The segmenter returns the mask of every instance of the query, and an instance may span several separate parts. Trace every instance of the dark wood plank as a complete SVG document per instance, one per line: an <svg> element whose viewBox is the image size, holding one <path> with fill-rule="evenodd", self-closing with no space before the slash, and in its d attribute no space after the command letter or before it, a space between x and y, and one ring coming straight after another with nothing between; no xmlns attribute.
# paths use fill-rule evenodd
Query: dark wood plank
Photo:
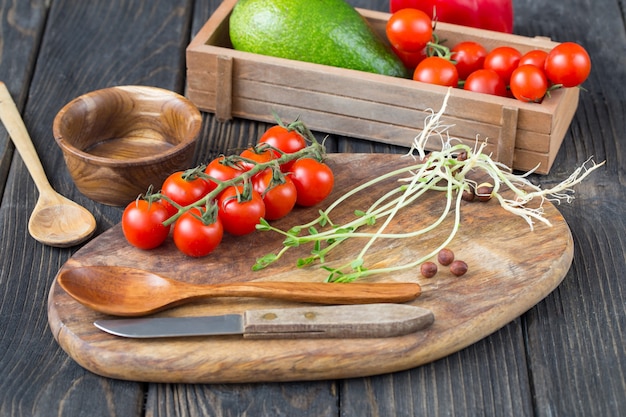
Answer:
<svg viewBox="0 0 626 417"><path fill-rule="evenodd" d="M408 371L377 376L369 378L346 380L341 386L342 416L429 416L434 415L473 416L486 415L493 416L532 415L532 402L527 390L528 382L524 357L523 346L519 341L522 332L521 319L517 319L489 338L480 341L472 346L438 361Z"/></svg>
<svg viewBox="0 0 626 417"><path fill-rule="evenodd" d="M12 5L7 1L0 2L0 81L4 82L11 93L18 107L22 108L28 85L34 66L37 49L39 45L40 36L44 26L47 10L46 1L21 2ZM4 127L0 125L0 195L2 194L12 159L14 149Z"/></svg>
<svg viewBox="0 0 626 417"><path fill-rule="evenodd" d="M59 150L52 139L51 126L56 112L69 100L85 92L110 85L129 84L152 85L182 92L184 77L183 50L188 41L191 8L189 3L164 1L102 1L86 2L70 0L52 2L32 78L27 104L24 113L24 119L53 186L60 192L91 209L98 222L98 234L120 221L121 209L98 205L78 193L70 180ZM46 304L48 291L57 270L76 249L55 249L42 246L28 236L26 225L37 195L35 189L20 158L14 158L0 211L2 226L0 233L1 282L0 331L0 415L15 415L141 415L144 401L144 384L103 379L79 367L56 345L47 325ZM15 2L1 2L3 22L14 20ZM20 11L25 2L18 2ZM37 27L29 30L37 34ZM22 45L17 38L15 46Z"/></svg>
<svg viewBox="0 0 626 417"><path fill-rule="evenodd" d="M535 396L536 413L540 416L616 416L626 414L624 395L626 391L624 337L626 331L625 292L626 254L624 205L626 194L626 175L624 150L626 74L623 70L624 56L626 45L620 2L579 2L575 5L542 0L517 2L517 28L521 33L538 32L559 41L575 41L585 46L591 55L593 67L589 80L585 83L578 110L550 176L539 180L546 183L562 177L591 156L599 160L608 160L605 168L577 187L576 198L571 204L561 206L560 210L570 225L575 243L574 263L563 283L555 292L526 316L529 372ZM555 21L554 16L561 16L559 25Z"/></svg>
<svg viewBox="0 0 626 417"><path fill-rule="evenodd" d="M573 232L576 247L573 267L561 286L527 314L491 336L450 357L410 371L364 379L294 384L209 385L149 385L146 404L149 415L393 415L596 415L617 416L626 414L625 355L622 342L626 327L623 277L626 270L624 231L625 178L624 147L624 53L626 49L623 4L615 0L597 2L578 0L563 3L540 0L515 0L516 32L527 36L546 35L558 41L575 40L591 48L594 67L575 118L550 176L533 178L547 185L566 176L590 155L609 160L606 166L577 188L576 201L560 207ZM66 0L52 1L46 32L42 33L48 1L0 1L0 73L21 108L26 104L24 116L56 189L91 208L99 221L99 234L119 221L120 211L90 202L75 191L63 166L59 151L52 145L50 127L55 113L68 99L101 86L130 83L153 85L180 91L184 84L183 46L217 6L220 0L200 0L183 2L128 0L82 2ZM142 415L143 385L95 377L76 365L57 347L47 329L45 303L52 276L75 249L59 250L38 246L27 234L26 223L37 194L19 158L10 157L5 131L0 130L0 184L7 183L0 209L0 387L0 415ZM198 152L198 162L256 141L266 125L238 120L218 124L211 115L205 115L204 141ZM332 136L327 142L331 151L402 152L395 148ZM389 2L380 0L349 0L358 7L386 10ZM193 26L189 26L189 13L194 10ZM43 36L41 52L37 42Z"/></svg>
<svg viewBox="0 0 626 417"><path fill-rule="evenodd" d="M150 411L150 416L159 417L167 417L176 415L201 416L278 416L329 417L339 415L337 392L337 384L332 382L308 383L294 383L285 384L203 384L191 385L169 384L151 384L147 394L146 409Z"/></svg>

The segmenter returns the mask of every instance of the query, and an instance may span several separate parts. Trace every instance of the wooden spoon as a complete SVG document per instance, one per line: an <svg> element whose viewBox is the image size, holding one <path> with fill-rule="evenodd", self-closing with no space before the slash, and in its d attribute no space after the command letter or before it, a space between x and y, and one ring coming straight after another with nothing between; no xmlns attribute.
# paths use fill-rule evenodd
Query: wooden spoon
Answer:
<svg viewBox="0 0 626 417"><path fill-rule="evenodd" d="M4 83L0 81L0 118L31 175L39 193L39 197L29 220L28 229L32 237L43 244L59 247L69 247L83 242L92 235L96 227L96 221L92 214L85 208L57 193L50 185L29 135L19 112Z"/></svg>
<svg viewBox="0 0 626 417"><path fill-rule="evenodd" d="M209 284L192 284L174 280L146 271L129 267L111 266L88 266L69 268L61 271L57 278L58 283L72 297L84 305L102 313L121 316L138 316L153 313L170 307L205 298L220 297L257 297L324 304L364 304L386 302L406 302L414 299L421 294L421 287L415 283L354 283L344 284L297 282L256 282Z"/></svg>

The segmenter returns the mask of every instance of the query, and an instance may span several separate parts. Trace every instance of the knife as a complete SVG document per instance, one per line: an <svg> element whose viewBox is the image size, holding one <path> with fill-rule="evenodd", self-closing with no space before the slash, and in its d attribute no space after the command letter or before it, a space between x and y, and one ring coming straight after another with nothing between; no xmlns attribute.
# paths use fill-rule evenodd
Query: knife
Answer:
<svg viewBox="0 0 626 417"><path fill-rule="evenodd" d="M275 309L249 310L241 314L230 314L214 316L190 317L170 317L97 320L94 325L105 332L118 336L132 338L156 338L198 336L241 335L248 339L342 338L375 338L399 336L415 332L432 324L435 319L432 311L420 307L402 304L379 304L328 306L321 306Z"/></svg>

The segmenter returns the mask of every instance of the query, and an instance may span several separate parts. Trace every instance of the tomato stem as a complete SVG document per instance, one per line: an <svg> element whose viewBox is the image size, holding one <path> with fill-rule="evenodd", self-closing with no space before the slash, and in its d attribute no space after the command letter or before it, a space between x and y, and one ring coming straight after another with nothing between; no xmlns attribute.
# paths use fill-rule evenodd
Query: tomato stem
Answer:
<svg viewBox="0 0 626 417"><path fill-rule="evenodd" d="M181 206L173 201L165 195L161 193L150 194L150 198L154 200L161 199L168 201L178 211L163 223L166 226L173 224L180 216L193 208L197 208L208 207L209 203L215 200L222 191L231 186L244 186L243 192L238 192L237 197L239 201L246 201L250 194L251 190L251 179L257 174L267 169L272 169L275 174L276 182L284 181L284 178L280 179L280 165L304 157L312 158L322 161L325 156L325 149L322 143L318 142L310 130L306 127L302 130L311 144L300 150L292 153L281 153L280 157L266 162L259 162L238 155L234 155L223 158L220 162L228 166L241 169L243 162L248 164L253 167L248 170L242 170L242 173L232 179L224 181L212 177L206 174L201 166L186 171L191 179L194 175L214 182L218 186L204 197L186 206ZM274 148L269 145L262 144L257 147L261 149Z"/></svg>

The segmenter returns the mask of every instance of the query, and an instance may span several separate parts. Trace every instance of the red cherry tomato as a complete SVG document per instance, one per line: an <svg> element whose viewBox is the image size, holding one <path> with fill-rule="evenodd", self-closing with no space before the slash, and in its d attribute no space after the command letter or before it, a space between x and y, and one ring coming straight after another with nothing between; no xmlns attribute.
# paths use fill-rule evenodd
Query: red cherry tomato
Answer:
<svg viewBox="0 0 626 417"><path fill-rule="evenodd" d="M168 210L159 202L151 202L139 199L128 204L123 213L122 218L122 231L127 241L134 246L145 250L152 249L162 244L169 234L170 226L164 226L162 223L170 217Z"/></svg>
<svg viewBox="0 0 626 417"><path fill-rule="evenodd" d="M190 179L185 178L185 171L179 171L173 173L167 177L162 186L161 193L168 197L176 203L184 207L197 201L207 195L211 191L212 186L209 182L202 178L197 177ZM166 200L163 200L162 203L170 213L171 215L175 214L178 210Z"/></svg>
<svg viewBox="0 0 626 417"><path fill-rule="evenodd" d="M253 179L253 187L262 197L266 210L264 218L267 220L276 220L285 216L290 213L296 203L297 197L297 191L290 175L282 176L282 183L277 183L273 181L274 175L273 170L269 169L257 175Z"/></svg>
<svg viewBox="0 0 626 417"><path fill-rule="evenodd" d="M233 235L243 235L248 234L254 231L261 218L265 216L265 207L261 195L257 192L250 189L248 196L244 196L244 187L240 186L236 187L232 186L225 189L218 198L219 216L222 221L223 225L225 231ZM244 197L248 197L247 201ZM239 196L241 196L241 202Z"/></svg>
<svg viewBox="0 0 626 417"><path fill-rule="evenodd" d="M533 65L539 68L543 69L545 65L545 60L549 52L542 50L531 50L523 55L520 59L518 66L527 65Z"/></svg>
<svg viewBox="0 0 626 417"><path fill-rule="evenodd" d="M411 69L409 70L414 70L421 61L427 57L427 52L425 48L417 52L408 52L399 50L392 46L391 48L396 55L402 61L406 68Z"/></svg>
<svg viewBox="0 0 626 417"><path fill-rule="evenodd" d="M484 61L488 51L479 43L471 41L465 41L457 44L451 50L451 58L455 61L459 79L464 80L473 72L483 68Z"/></svg>
<svg viewBox="0 0 626 417"><path fill-rule="evenodd" d="M495 71L486 69L479 69L469 75L464 84L464 89L469 91L506 97L508 96L506 86L503 80Z"/></svg>
<svg viewBox="0 0 626 417"><path fill-rule="evenodd" d="M417 81L445 86L454 87L458 86L458 73L454 64L447 60L439 57L433 56L425 59L417 65L412 78Z"/></svg>
<svg viewBox="0 0 626 417"><path fill-rule="evenodd" d="M407 52L418 52L422 50L432 38L432 20L427 14L420 10L416 9L402 9L391 15L386 26L386 35L391 45L396 49Z"/></svg>
<svg viewBox="0 0 626 417"><path fill-rule="evenodd" d="M211 161L207 166L204 172L211 177L216 179L220 181L227 181L237 177L243 173L243 169L237 169L223 163L226 157L222 156ZM211 191L218 187L216 182L208 180L208 181L211 186Z"/></svg>
<svg viewBox="0 0 626 417"><path fill-rule="evenodd" d="M205 256L212 252L221 242L223 235L223 228L222 223L217 215L212 223L205 223L202 219L202 213L198 208L194 208L181 215L176 222L173 229L173 239L176 246L180 251L191 257L200 257Z"/></svg>
<svg viewBox="0 0 626 417"><path fill-rule="evenodd" d="M566 42L558 45L549 52L545 62L545 72L548 79L555 84L560 84L564 87L573 87L582 84L587 78L591 70L591 60L586 50L581 46L572 42Z"/></svg>
<svg viewBox="0 0 626 417"><path fill-rule="evenodd" d="M279 125L277 125L270 128L263 134L259 140L259 143L266 143L284 153L289 154L294 153L306 147L306 142L303 136L294 129L288 129ZM293 161L291 161L281 165L281 169L283 172L287 172L293 163ZM274 150L275 158L282 156L280 152Z"/></svg>
<svg viewBox="0 0 626 417"><path fill-rule="evenodd" d="M510 81L510 89L514 97L520 101L531 102L538 102L545 96L548 86L548 81L543 70L533 65L522 65L515 70L512 75Z"/></svg>
<svg viewBox="0 0 626 417"><path fill-rule="evenodd" d="M330 193L334 185L334 176L332 171L328 165L311 158L301 158L296 161L292 167L291 172L291 178L297 190L297 199L296 204L303 206L312 206L317 204L324 200Z"/></svg>
<svg viewBox="0 0 626 417"><path fill-rule="evenodd" d="M261 150L254 148L248 148L241 152L240 156L249 160L254 161L252 162L242 161L241 163L243 170L250 170L255 167L256 163L266 163L270 161L275 158L274 152L269 149Z"/></svg>
<svg viewBox="0 0 626 417"><path fill-rule="evenodd" d="M489 52L485 58L484 64L484 68L493 70L500 75L504 82L508 85L512 72L518 67L519 61L522 55L517 49L507 46L501 46L503 47L498 47Z"/></svg>

